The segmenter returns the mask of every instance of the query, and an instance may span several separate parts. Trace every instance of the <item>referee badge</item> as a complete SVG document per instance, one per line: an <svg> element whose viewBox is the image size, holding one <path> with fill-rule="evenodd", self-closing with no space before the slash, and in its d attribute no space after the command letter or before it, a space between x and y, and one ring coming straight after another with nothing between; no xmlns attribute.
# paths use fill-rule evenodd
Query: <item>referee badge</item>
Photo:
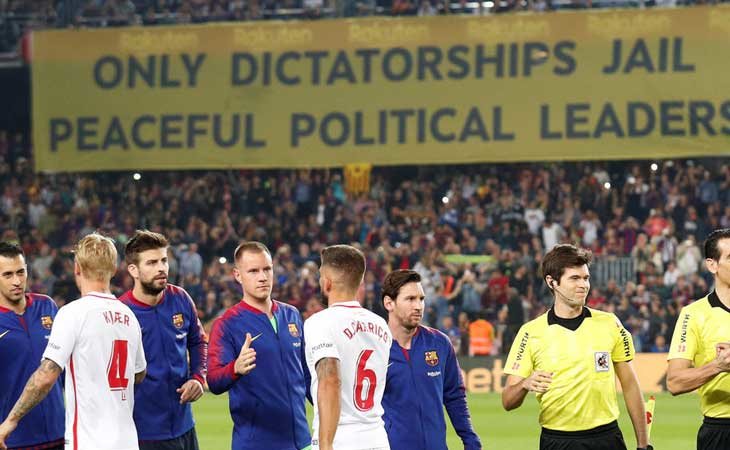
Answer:
<svg viewBox="0 0 730 450"><path fill-rule="evenodd" d="M609 372L609 352L595 352L595 368L596 372Z"/></svg>
<svg viewBox="0 0 730 450"><path fill-rule="evenodd" d="M434 366L438 365L439 361L438 355L436 351L428 351L426 352L425 353L425 362L430 366Z"/></svg>
<svg viewBox="0 0 730 450"><path fill-rule="evenodd" d="M184 323L183 314L179 313L172 315L172 321L174 326L179 329L182 328Z"/></svg>
<svg viewBox="0 0 730 450"><path fill-rule="evenodd" d="M297 323L289 323L288 326L289 331L292 337L298 338L300 335L300 333L296 324Z"/></svg>
<svg viewBox="0 0 730 450"><path fill-rule="evenodd" d="M53 321L51 317L52 316L42 316L41 319L41 325L46 329L50 330L52 327Z"/></svg>

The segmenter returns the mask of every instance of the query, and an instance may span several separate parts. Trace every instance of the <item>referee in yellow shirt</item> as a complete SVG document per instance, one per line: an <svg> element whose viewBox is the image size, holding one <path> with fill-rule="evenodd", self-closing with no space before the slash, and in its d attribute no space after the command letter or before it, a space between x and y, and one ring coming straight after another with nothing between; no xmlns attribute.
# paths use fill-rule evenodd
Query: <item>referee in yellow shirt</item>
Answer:
<svg viewBox="0 0 730 450"><path fill-rule="evenodd" d="M615 315L585 307L585 301L590 288L589 266L592 256L590 252L571 245L557 245L543 258L541 274L554 296L554 305L549 311L522 326L511 348L504 370L508 375L507 384L502 393L503 406L508 411L520 407L529 392L535 392L540 408L539 421L542 427L539 450L625 450L626 446L617 422L619 411L616 395L615 376L619 378L623 389L625 402L632 421L639 449L650 449L647 438L643 397L631 361L634 356L633 340Z"/></svg>
<svg viewBox="0 0 730 450"><path fill-rule="evenodd" d="M701 408L704 418L697 437L697 450L730 450L730 369L730 228L713 231L704 242L705 261L707 269L714 275L715 291L682 309L675 328L668 357L667 387L674 396L698 389L701 399Z"/></svg>

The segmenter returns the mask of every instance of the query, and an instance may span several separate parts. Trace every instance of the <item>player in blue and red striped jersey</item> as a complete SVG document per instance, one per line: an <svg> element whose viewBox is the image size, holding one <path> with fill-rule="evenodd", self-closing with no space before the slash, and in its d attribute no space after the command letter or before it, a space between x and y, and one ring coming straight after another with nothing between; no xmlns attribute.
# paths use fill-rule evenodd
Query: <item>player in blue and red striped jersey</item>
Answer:
<svg viewBox="0 0 730 450"><path fill-rule="evenodd" d="M230 412L234 424L232 444L233 450L256 450L265 449L288 450L302 450L310 447L311 439L305 412L305 399L310 380L305 364L302 320L299 311L292 306L271 299L274 278L271 254L264 244L256 242L246 242L238 246L234 254L234 276L243 288L243 299L224 313L213 325L210 344L210 369L208 379L210 391L217 395L228 391Z"/></svg>
<svg viewBox="0 0 730 450"><path fill-rule="evenodd" d="M385 391L383 401L385 422L391 449L396 450L447 450L446 437L445 408L456 432L461 439L464 450L476 450L482 448L480 440L473 429L465 395L465 388L456 356L449 338L440 331L421 325L424 309L424 292L419 274L411 270L397 270L387 275L383 282L382 295L384 306L388 312L388 324L393 336Z"/></svg>
<svg viewBox="0 0 730 450"><path fill-rule="evenodd" d="M169 266L167 254L169 243L163 235L145 230L136 232L125 246L125 257L128 272L134 280L134 287L120 298L134 313L142 328L143 344L147 360L147 378L135 388L134 419L138 434L140 450L198 450L198 443L190 403L196 401L203 395L207 368L207 338L199 321L196 308L191 298L184 289L167 283Z"/></svg>
<svg viewBox="0 0 730 450"><path fill-rule="evenodd" d="M53 300L46 296L26 292L27 268L23 251L19 246L6 242L0 242L0 387L0 418L8 417L11 409L20 396L28 380L38 367L48 341L52 324L58 309ZM17 427L5 443L10 449L45 449L62 450L64 446L64 407L61 383L57 381L53 386L45 399L25 417L20 420Z"/></svg>

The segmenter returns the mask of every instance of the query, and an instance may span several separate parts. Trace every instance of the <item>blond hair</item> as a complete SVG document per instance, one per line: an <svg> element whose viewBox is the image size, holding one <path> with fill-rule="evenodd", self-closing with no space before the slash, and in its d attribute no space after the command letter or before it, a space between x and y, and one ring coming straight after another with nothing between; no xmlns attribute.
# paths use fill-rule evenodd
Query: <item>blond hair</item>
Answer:
<svg viewBox="0 0 730 450"><path fill-rule="evenodd" d="M86 236L79 241L75 248L75 259L81 269L83 276L88 279L96 281L109 281L115 275L117 268L117 261L118 255L113 240L97 233L93 233Z"/></svg>

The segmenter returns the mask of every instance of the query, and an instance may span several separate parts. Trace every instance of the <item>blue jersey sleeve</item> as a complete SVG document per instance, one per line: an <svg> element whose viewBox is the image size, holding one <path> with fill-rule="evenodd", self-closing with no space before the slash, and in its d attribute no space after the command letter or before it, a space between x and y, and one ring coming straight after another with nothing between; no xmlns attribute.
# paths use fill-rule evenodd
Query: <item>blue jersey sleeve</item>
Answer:
<svg viewBox="0 0 730 450"><path fill-rule="evenodd" d="M309 370L308 365L306 361L306 341L302 332L302 344L300 349L302 366L303 370L305 387L306 391L306 397L310 404L314 405L312 396L311 391L311 374ZM299 330L303 330L303 323L299 315L298 322Z"/></svg>
<svg viewBox="0 0 730 450"><path fill-rule="evenodd" d="M209 348L208 373L208 385L211 392L215 394L221 394L229 390L239 377L234 370L235 361L241 349L235 349L231 338L226 331L226 323L224 317L220 317L215 322L211 331Z"/></svg>
<svg viewBox="0 0 730 450"><path fill-rule="evenodd" d="M455 431L461 439L464 445L464 450L472 450L481 449L482 446L479 438L473 429L466 399L465 388L459 365L453 348L450 342L448 342L448 354L445 366L444 391L443 396L444 400L444 404Z"/></svg>
<svg viewBox="0 0 730 450"><path fill-rule="evenodd" d="M191 378L195 379L205 386L207 374L208 356L208 339L197 315L197 310L192 299L187 293L185 293L191 309L191 316L190 325L188 331L188 338L187 342L190 361L190 370Z"/></svg>

